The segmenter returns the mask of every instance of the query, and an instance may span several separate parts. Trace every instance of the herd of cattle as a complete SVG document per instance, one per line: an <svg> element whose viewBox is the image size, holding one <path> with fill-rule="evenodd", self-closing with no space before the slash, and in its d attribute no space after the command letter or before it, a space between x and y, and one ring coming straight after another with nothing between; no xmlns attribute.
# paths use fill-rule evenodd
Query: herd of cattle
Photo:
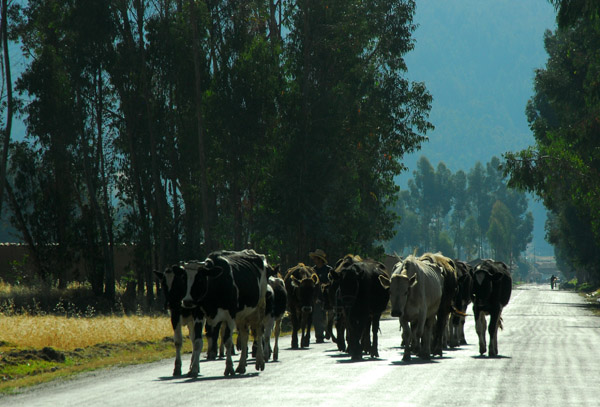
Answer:
<svg viewBox="0 0 600 407"><path fill-rule="evenodd" d="M200 355L203 345L203 327L208 341L207 358L216 359L217 343L221 339L220 355L226 358L225 376L245 373L248 356L248 337L252 333L256 370L264 370L266 360L278 358L278 340L284 313L289 312L293 330L291 340L292 348L309 346L313 310L317 301L321 303L327 315L326 337L336 343L339 350L348 353L353 360L361 360L364 353L378 358L378 336L380 317L391 302L391 315L400 319L404 349L403 361L409 361L413 354L425 359L442 354L443 348L466 344L463 331L466 308L472 301L480 354L486 354L486 315L490 315L489 328L489 357L498 356L497 331L501 324L501 313L511 297L512 280L508 267L502 262L484 259L475 266L437 254L427 253L419 257L412 255L398 261L389 273L383 263L353 255L347 255L338 261L325 282L320 280L313 268L300 263L283 274L269 264L265 256L252 250L212 252L204 261L192 261L174 265L163 272L155 271L164 289L174 331L176 355L173 376L181 375L182 326L187 326L193 347L188 376L198 376ZM232 355L234 351L233 331L238 333L237 346L241 353L237 368L233 367ZM274 328L274 346L269 342Z"/></svg>

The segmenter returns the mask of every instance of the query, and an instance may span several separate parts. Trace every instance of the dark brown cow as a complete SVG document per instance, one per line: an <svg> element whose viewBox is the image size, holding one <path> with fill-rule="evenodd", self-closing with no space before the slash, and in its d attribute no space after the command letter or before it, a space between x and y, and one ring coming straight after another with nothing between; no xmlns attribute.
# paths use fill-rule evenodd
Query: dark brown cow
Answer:
<svg viewBox="0 0 600 407"><path fill-rule="evenodd" d="M349 254L337 263L334 272L330 273L334 280L339 280L340 286L339 290L344 310L348 339L348 350L353 360L361 360L363 350L367 352L372 358L379 357L378 350L378 336L380 317L387 306L389 299L389 279L385 267L382 263L370 259L364 260L360 257ZM387 280L387 287L382 284L381 279ZM372 343L370 339L370 330L372 334Z"/></svg>
<svg viewBox="0 0 600 407"><path fill-rule="evenodd" d="M324 301L324 309L326 310L327 314L326 339L331 338L333 342L337 344L338 350L345 352L347 348L345 336L345 321L342 302L339 293L339 280L334 280L331 276L328 283L322 285ZM336 330L335 335L333 332L334 325Z"/></svg>
<svg viewBox="0 0 600 407"><path fill-rule="evenodd" d="M512 278L509 270L506 264L502 262L490 260L484 260L473 270L473 288L472 292L473 308L476 325L476 329L479 339L479 351L482 356L486 351L486 315L490 315L489 332L490 337L489 350L489 356L494 357L498 356L497 334L498 327L501 326L501 313L503 309L508 303L510 299L512 288Z"/></svg>
<svg viewBox="0 0 600 407"><path fill-rule="evenodd" d="M467 344L464 333L465 315L468 306L471 302L472 280L471 271L472 273L472 267L467 263L459 260L455 260L458 283L458 286L454 300L454 305L460 313L453 313L450 320L449 341L449 346L454 347Z"/></svg>
<svg viewBox="0 0 600 407"><path fill-rule="evenodd" d="M284 278L285 287L287 292L288 307L292 324L292 349L298 349L298 331L301 331L301 340L300 344L302 348L310 346L310 331L312 323L312 315L319 286L319 279L313 268L300 262L298 265L288 270Z"/></svg>

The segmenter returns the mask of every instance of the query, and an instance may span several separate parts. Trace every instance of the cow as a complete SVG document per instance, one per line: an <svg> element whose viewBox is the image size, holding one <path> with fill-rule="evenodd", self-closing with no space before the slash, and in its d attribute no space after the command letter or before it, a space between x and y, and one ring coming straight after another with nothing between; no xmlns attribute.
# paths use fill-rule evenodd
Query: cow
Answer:
<svg viewBox="0 0 600 407"><path fill-rule="evenodd" d="M273 361L278 361L278 342L281 330L281 323L287 307L287 293L283 279L274 276L270 276L268 282L269 291L267 295L265 319L265 330L264 334L266 355L264 360L269 361L272 352ZM272 349L270 343L271 334L274 329L274 345Z"/></svg>
<svg viewBox="0 0 600 407"><path fill-rule="evenodd" d="M245 373L248 355L247 343L250 329L252 329L257 345L255 368L260 371L264 370L265 365L262 342L263 332L263 323L265 314L267 285L267 273L268 263L265 256L257 253L253 250L221 251L212 252L203 263L198 263L196 268L189 267L185 269L187 276L187 291L182 301L182 307L187 308L199 307L203 312L206 318L206 323L214 330L218 322L226 322L225 332L226 360L225 376ZM234 370L231 356L233 349L232 333L237 329L241 352L237 368Z"/></svg>
<svg viewBox="0 0 600 407"><path fill-rule="evenodd" d="M464 332L465 316L461 314L465 314L468 306L471 302L472 280L471 271L472 273L472 267L467 263L456 259L454 262L456 266L457 278L458 287L454 299L454 306L460 313L453 313L450 320L449 327L449 343L451 347L455 347L467 344Z"/></svg>
<svg viewBox="0 0 600 407"><path fill-rule="evenodd" d="M337 346L339 351L345 352L347 348L345 337L345 322L343 310L343 307L339 293L339 279L335 281L332 275L333 271L330 271L329 282L320 286L323 292L323 305L327 314L326 339L331 339ZM334 325L336 329L336 334L333 333L333 329Z"/></svg>
<svg viewBox="0 0 600 407"><path fill-rule="evenodd" d="M155 275L158 277L159 283L165 296L165 307L169 309L172 327L174 331L174 342L176 353L173 376L181 376L182 372L181 349L183 341L182 326L187 325L189 332L189 336L193 346L191 361L189 370L187 375L191 377L197 376L199 372L199 365L200 353L202 349L202 330L204 323L204 315L202 311L199 307L194 307L184 308L181 303L186 293L186 274L182 266L178 264L167 268L162 272L154 270Z"/></svg>
<svg viewBox="0 0 600 407"><path fill-rule="evenodd" d="M389 300L389 284L385 286L380 280L389 280L385 267L382 263L370 259L364 260L359 256L349 254L338 262L334 271L330 273L334 281L339 279L339 292L342 302L346 324L348 340L348 351L353 361L362 360L363 350L367 352L371 358L379 357L378 350L378 334L381 315L386 308ZM370 340L370 329L374 340Z"/></svg>
<svg viewBox="0 0 600 407"><path fill-rule="evenodd" d="M402 261L395 265L389 283L391 306L391 316L399 318L402 328L402 338L405 345L403 360L410 361L412 352L417 354L424 359L431 359L431 346L432 330L442 297L442 293L444 282L441 268L437 265L422 261L411 254ZM385 279L381 279L382 285L387 283Z"/></svg>
<svg viewBox="0 0 600 407"><path fill-rule="evenodd" d="M433 340L432 353L441 357L445 346L445 339L446 329L450 315L454 309L454 299L457 288L456 266L453 260L439 253L424 253L418 260L428 262L441 268L443 280L442 296L438 310L435 327L433 333Z"/></svg>
<svg viewBox="0 0 600 407"><path fill-rule="evenodd" d="M287 291L288 308L292 324L292 334L291 345L292 349L298 349L298 331L301 331L301 337L300 344L301 348L308 347L310 343L310 331L312 323L312 314L319 287L319 279L313 268L302 263L297 263L299 264L289 269L284 278L285 287Z"/></svg>
<svg viewBox="0 0 600 407"><path fill-rule="evenodd" d="M484 260L476 266L472 273L473 283L472 288L472 293L473 309L477 333L479 338L479 352L481 356L486 353L486 316L490 314L489 333L489 357L498 357L497 335L498 327L502 327L501 320L501 314L503 309L508 303L510 299L512 288L512 278L509 270L506 264L500 261L488 260Z"/></svg>

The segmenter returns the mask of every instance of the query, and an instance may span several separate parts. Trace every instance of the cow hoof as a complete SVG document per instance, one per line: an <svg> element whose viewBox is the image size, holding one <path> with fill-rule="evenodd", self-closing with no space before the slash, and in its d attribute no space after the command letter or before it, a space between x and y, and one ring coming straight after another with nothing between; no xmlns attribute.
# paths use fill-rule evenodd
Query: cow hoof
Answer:
<svg viewBox="0 0 600 407"><path fill-rule="evenodd" d="M461 341L460 339L460 345L467 345L467 344L466 340L462 339Z"/></svg>
<svg viewBox="0 0 600 407"><path fill-rule="evenodd" d="M177 367L173 372L173 376L177 377L182 376L181 368L177 369Z"/></svg>
<svg viewBox="0 0 600 407"><path fill-rule="evenodd" d="M224 374L224 376L234 376L235 373L232 367L226 367Z"/></svg>
<svg viewBox="0 0 600 407"><path fill-rule="evenodd" d="M241 366L238 366L235 371L235 373L240 374L245 374L246 372L246 368Z"/></svg>
<svg viewBox="0 0 600 407"><path fill-rule="evenodd" d="M265 367L265 363L263 361L262 363L256 362L255 367L256 370L259 371L264 371Z"/></svg>
<svg viewBox="0 0 600 407"><path fill-rule="evenodd" d="M189 371L186 376L190 378L194 378L198 376L198 372L190 371Z"/></svg>
<svg viewBox="0 0 600 407"><path fill-rule="evenodd" d="M410 354L405 354L402 359L405 362L410 362L411 358Z"/></svg>

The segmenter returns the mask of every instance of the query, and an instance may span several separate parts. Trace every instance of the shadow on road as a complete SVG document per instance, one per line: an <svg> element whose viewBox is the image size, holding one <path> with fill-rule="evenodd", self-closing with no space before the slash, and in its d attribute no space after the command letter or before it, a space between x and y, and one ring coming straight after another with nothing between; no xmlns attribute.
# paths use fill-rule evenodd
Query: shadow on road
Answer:
<svg viewBox="0 0 600 407"><path fill-rule="evenodd" d="M440 358L427 360L426 359L422 359L415 357L416 358L411 358L411 360L410 361L398 360L390 362L390 365L395 366L403 366L418 365L435 364L439 363Z"/></svg>
<svg viewBox="0 0 600 407"><path fill-rule="evenodd" d="M482 360L489 359L512 359L512 357L508 356L500 355L491 357L484 354L485 355L474 355L470 357L473 359L478 359Z"/></svg>
<svg viewBox="0 0 600 407"><path fill-rule="evenodd" d="M163 382L178 380L174 384L186 384L198 382L210 381L231 380L253 378L259 376L259 372L253 372L241 375L237 374L233 376L200 376L192 378L184 377L185 376L177 377L170 376L168 377L160 377L156 380Z"/></svg>

